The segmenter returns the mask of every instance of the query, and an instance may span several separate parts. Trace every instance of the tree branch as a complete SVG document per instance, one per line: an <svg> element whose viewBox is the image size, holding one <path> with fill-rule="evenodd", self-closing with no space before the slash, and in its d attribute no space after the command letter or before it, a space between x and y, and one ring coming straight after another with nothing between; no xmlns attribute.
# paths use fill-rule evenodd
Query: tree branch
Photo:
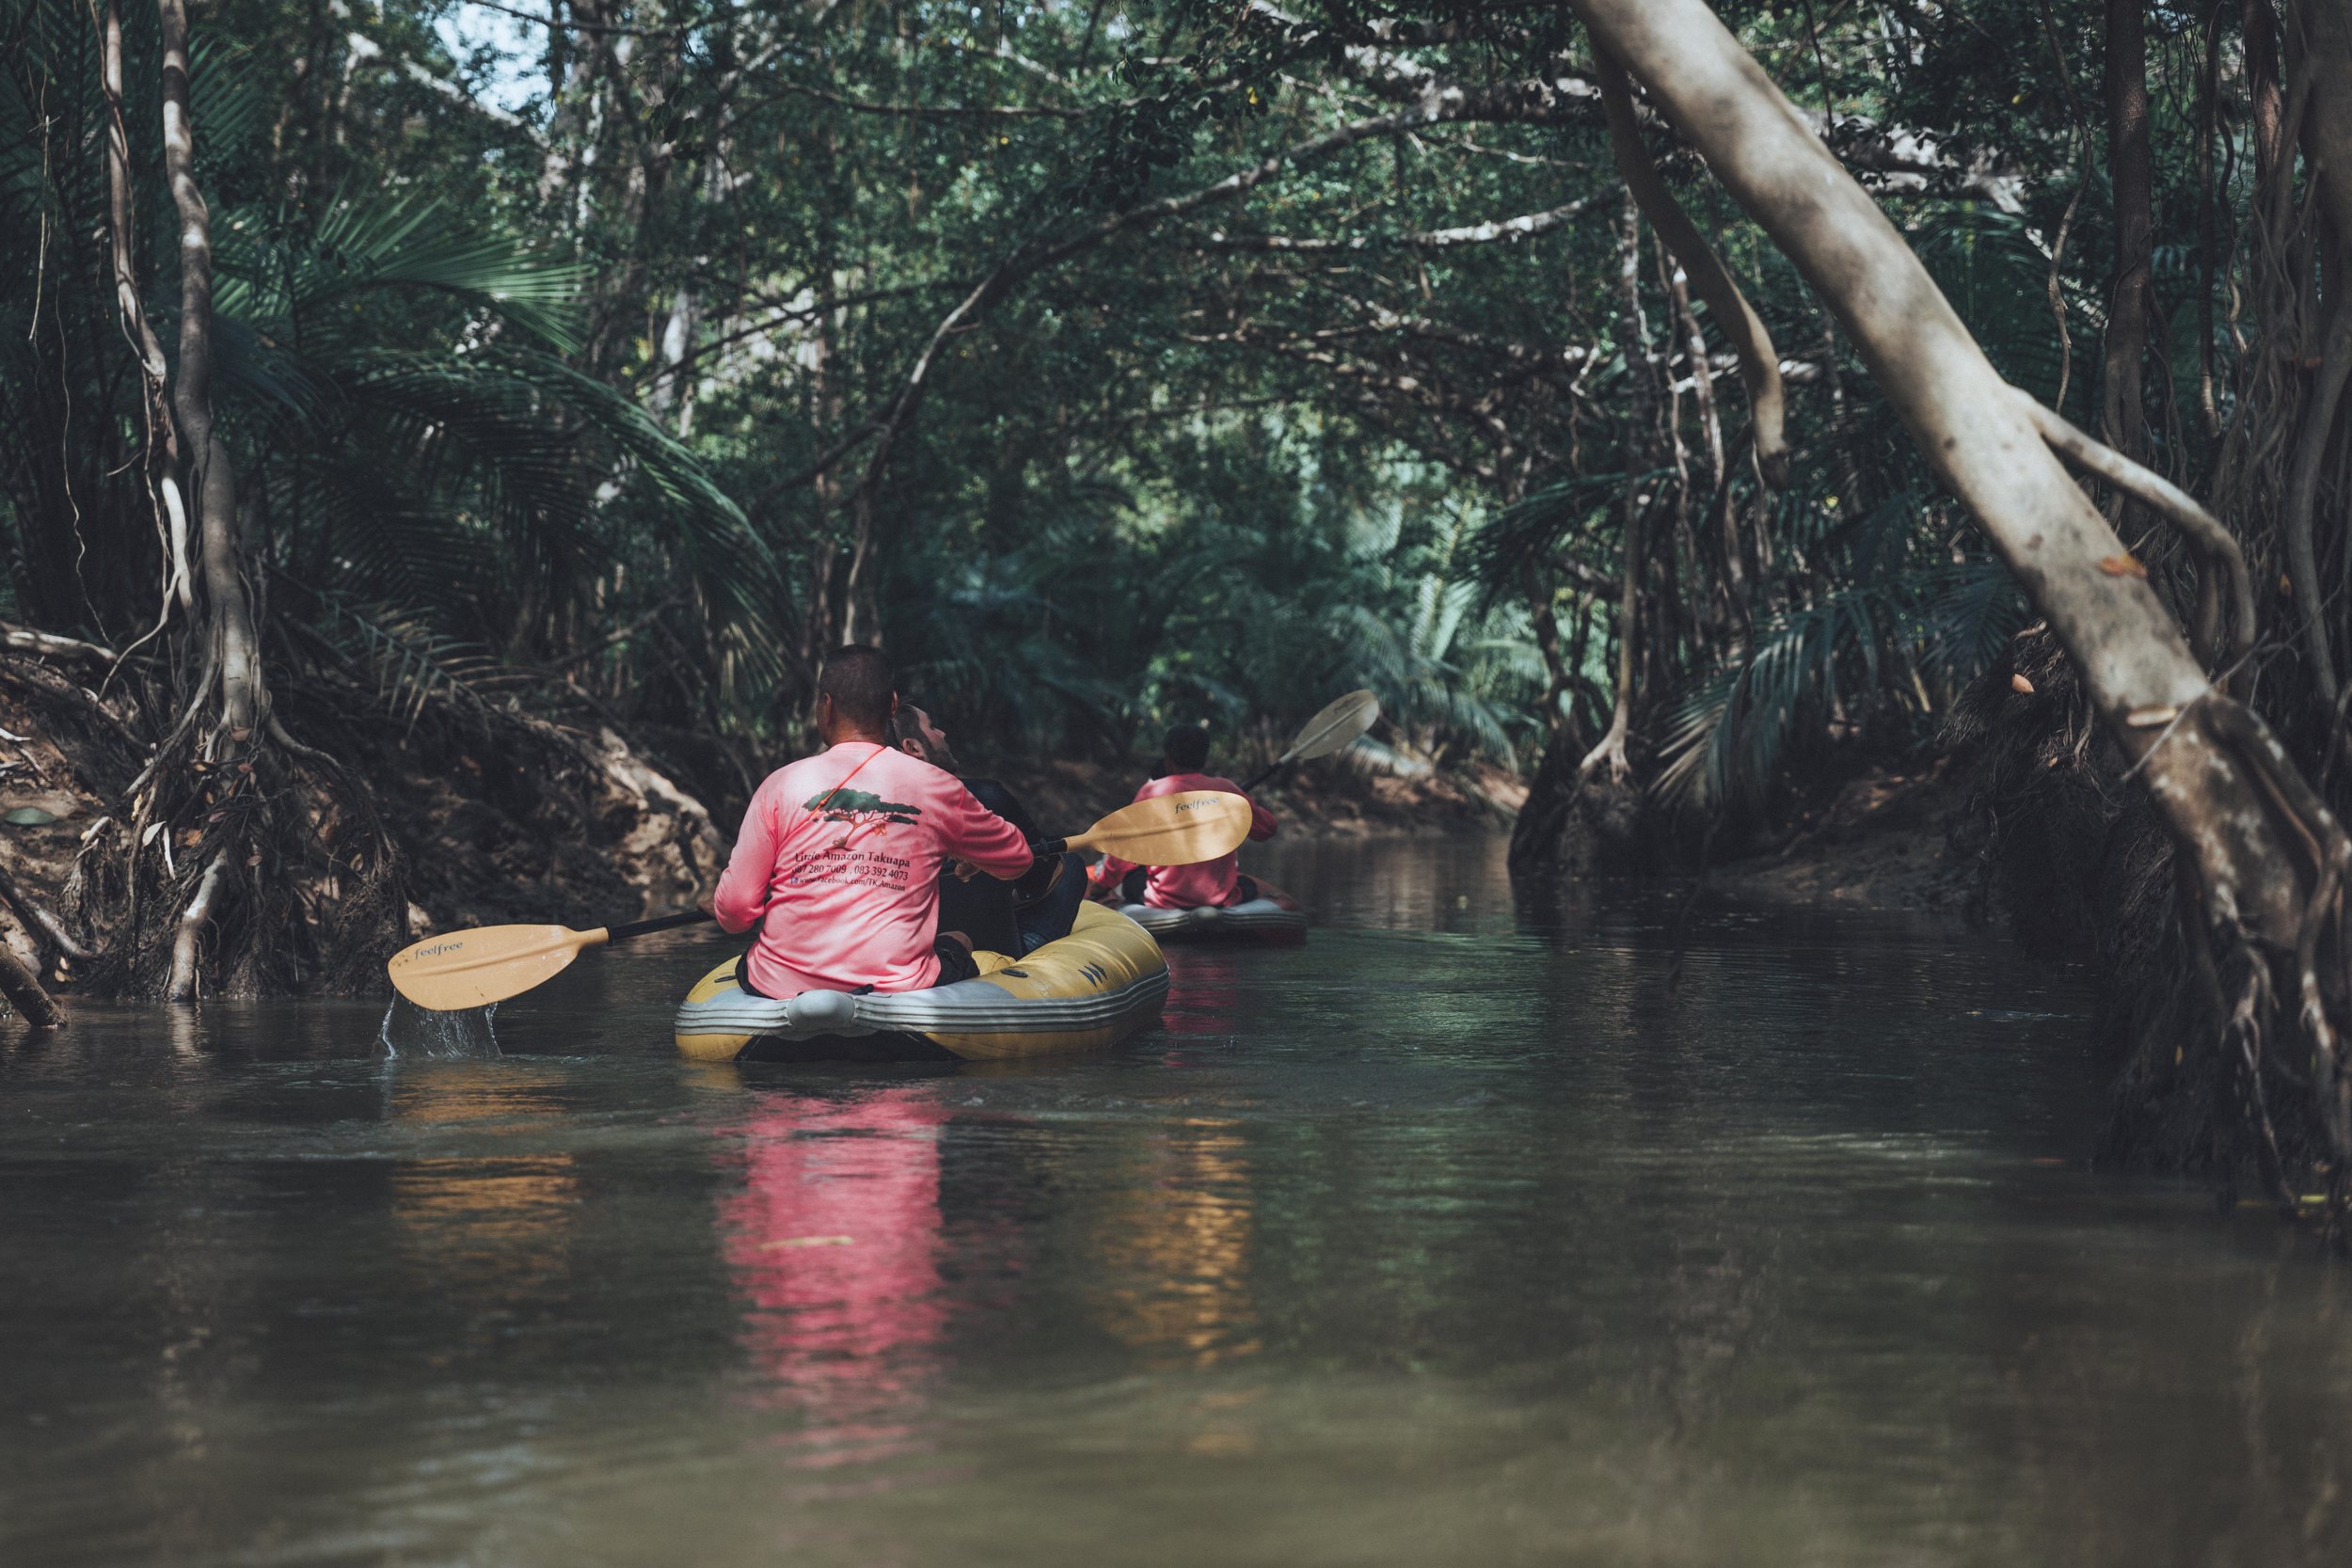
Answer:
<svg viewBox="0 0 2352 1568"><path fill-rule="evenodd" d="M729 19L735 13L728 13L728 17L707 17L664 28L647 28L559 18L552 15L523 10L489 0L466 0L469 4L514 17L545 28L591 34L647 38L670 38L691 32L696 28Z"/></svg>
<svg viewBox="0 0 2352 1568"><path fill-rule="evenodd" d="M1472 225L1417 231L1391 237L1360 235L1343 239L1258 234L1230 234L1218 230L1205 239L1186 242L1196 249L1328 254L1391 247L1439 250L1458 245L1518 240L1552 231L1581 215L1607 191L1540 212Z"/></svg>
<svg viewBox="0 0 2352 1568"><path fill-rule="evenodd" d="M1545 81L1522 81L1473 91L1434 81L1406 111L1352 121L1292 146L1207 185L1158 198L1106 215L1058 240L1041 244L1034 237L1016 245L935 325L879 415L859 426L808 471L762 491L762 499L810 481L828 470L869 436L880 437L858 491L864 498L878 484L895 442L920 406L933 364L948 338L983 316L992 307L1027 279L1124 233L1236 198L1288 169L1327 158L1359 143L1434 123L1495 119L1524 123L1567 123L1581 119L1581 106Z"/></svg>
<svg viewBox="0 0 2352 1568"><path fill-rule="evenodd" d="M1597 42L1596 56L1612 142L1620 170L1645 216L1661 236L1736 352L1750 404L1756 456L1765 481L1777 490L1787 484L1789 460L1785 425L1785 392L1780 379L1778 356L1762 322L1707 242L1667 189L1642 141L1629 84L1620 64Z"/></svg>
<svg viewBox="0 0 2352 1568"><path fill-rule="evenodd" d="M891 103L872 102L797 83L776 82L772 86L775 96L793 95L815 99L859 114L916 119L1084 119L1089 110L1053 106L1011 105L963 106ZM773 103L772 96L762 103Z"/></svg>
<svg viewBox="0 0 2352 1568"><path fill-rule="evenodd" d="M2063 459L2133 497L2180 529L2211 567L2217 567L2228 579L2233 621L2233 658L2243 658L2254 646L2256 636L2256 605L2248 566L2240 544L2212 513L2169 481L2090 436L2020 388L2014 393L2045 443Z"/></svg>

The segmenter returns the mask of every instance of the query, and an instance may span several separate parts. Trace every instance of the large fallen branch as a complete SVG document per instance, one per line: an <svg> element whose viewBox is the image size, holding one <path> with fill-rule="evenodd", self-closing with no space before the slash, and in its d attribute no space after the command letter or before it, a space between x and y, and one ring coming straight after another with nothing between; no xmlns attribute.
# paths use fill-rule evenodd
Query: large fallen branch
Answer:
<svg viewBox="0 0 2352 1568"><path fill-rule="evenodd" d="M82 640L0 622L0 646L8 650L56 659L77 659L99 664L113 664L118 657L112 650Z"/></svg>
<svg viewBox="0 0 2352 1568"><path fill-rule="evenodd" d="M1966 505L2065 647L2100 720L2142 780L2189 871L2181 919L2205 993L2190 1018L2189 1039L2238 1095L2269 1190L2292 1204L2276 1121L2264 1100L2285 1029L2300 1029L2312 1070L2297 1112L2333 1146L2326 1164L2330 1221L2341 1225L2352 1201L2352 1124L2341 1051L2347 942L2339 891L2352 843L2266 727L2250 710L2213 688L2162 603L2104 518L2066 473L2026 408L1994 370L1899 234L1701 0L1571 0L1600 45L1615 55L1836 313L1931 466ZM2236 1006L2211 980L2228 974Z"/></svg>
<svg viewBox="0 0 2352 1568"><path fill-rule="evenodd" d="M1836 314L1932 466L1976 516L2076 662L2098 712L2145 775L2159 804L2202 872L2216 913L2292 949L2303 917L2297 863L2260 784L2197 725L2173 725L2164 744L2144 716L2222 703L2145 578L2109 565L2126 554L2111 528L2068 476L2024 409L1899 233L1701 0L1574 0L1596 37L1626 64L1745 210L1767 230Z"/></svg>

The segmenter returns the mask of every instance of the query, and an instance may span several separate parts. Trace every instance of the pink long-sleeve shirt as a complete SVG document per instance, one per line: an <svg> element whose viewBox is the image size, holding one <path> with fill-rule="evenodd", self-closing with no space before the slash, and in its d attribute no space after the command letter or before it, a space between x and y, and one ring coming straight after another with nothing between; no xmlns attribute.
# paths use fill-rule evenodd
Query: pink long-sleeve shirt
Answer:
<svg viewBox="0 0 2352 1568"><path fill-rule="evenodd" d="M1229 853L1217 860L1187 865L1149 868L1144 902L1151 908L1182 909L1228 905L1237 900L1238 854ZM1158 777L1144 784L1133 798L1136 800L1196 790L1220 791L1248 797L1239 784L1222 777L1195 773L1180 773ZM1136 863L1108 855L1091 873L1098 885L1115 885ZM1252 800L1251 841L1263 841L1276 835L1279 826L1271 812Z"/></svg>
<svg viewBox="0 0 2352 1568"><path fill-rule="evenodd" d="M755 791L712 904L718 921L730 933L761 925L748 957L748 978L764 994L784 999L809 990L916 990L936 984L940 967L933 950L941 861L959 856L987 874L1009 879L1030 867L1033 855L1019 830L981 806L956 778L904 752L866 742L846 742L771 773Z"/></svg>

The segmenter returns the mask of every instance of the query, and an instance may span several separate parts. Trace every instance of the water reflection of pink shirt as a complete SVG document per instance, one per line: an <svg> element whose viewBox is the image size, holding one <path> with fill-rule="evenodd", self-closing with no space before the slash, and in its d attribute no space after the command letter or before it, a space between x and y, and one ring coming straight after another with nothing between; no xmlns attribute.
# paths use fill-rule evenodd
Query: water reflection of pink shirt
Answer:
<svg viewBox="0 0 2352 1568"><path fill-rule="evenodd" d="M805 1402L816 1420L806 1465L878 1460L907 1448L913 1429L905 1423L937 1369L949 1307L941 1275L940 1138L945 1118L929 1089L893 1089L843 1102L796 1098L764 1107L744 1131L742 1185L719 1202L726 1263L747 1307L743 1341L774 1394Z"/></svg>
<svg viewBox="0 0 2352 1568"><path fill-rule="evenodd" d="M770 774L755 794L712 904L722 927L739 933L759 919L761 928L747 958L751 984L770 997L787 998L812 989L908 990L935 985L940 969L934 950L940 862L948 855L969 861L985 874L1009 879L1027 870L1034 857L1018 829L983 808L954 776L901 752L867 742L845 742Z"/></svg>
<svg viewBox="0 0 2352 1568"><path fill-rule="evenodd" d="M1150 868L1144 899L1146 906L1161 909L1182 909L1227 905L1237 901L1238 854L1229 853L1215 861L1187 865ZM1225 778L1197 773L1177 773L1151 780L1136 791L1136 801L1189 791L1211 790L1247 796L1240 785ZM1268 840L1278 832L1278 821L1268 810L1251 800L1252 824L1248 838L1253 841ZM1116 883L1135 863L1108 855L1093 874L1099 885Z"/></svg>

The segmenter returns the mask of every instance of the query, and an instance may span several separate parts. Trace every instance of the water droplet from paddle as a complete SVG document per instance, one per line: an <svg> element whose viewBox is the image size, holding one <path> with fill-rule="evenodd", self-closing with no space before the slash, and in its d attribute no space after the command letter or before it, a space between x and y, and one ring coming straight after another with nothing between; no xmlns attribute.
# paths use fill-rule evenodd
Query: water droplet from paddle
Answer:
<svg viewBox="0 0 2352 1568"><path fill-rule="evenodd" d="M458 1059L497 1057L501 1054L492 1022L497 1004L478 1009L437 1011L419 1007L395 994L379 1027L379 1041L387 1056Z"/></svg>

